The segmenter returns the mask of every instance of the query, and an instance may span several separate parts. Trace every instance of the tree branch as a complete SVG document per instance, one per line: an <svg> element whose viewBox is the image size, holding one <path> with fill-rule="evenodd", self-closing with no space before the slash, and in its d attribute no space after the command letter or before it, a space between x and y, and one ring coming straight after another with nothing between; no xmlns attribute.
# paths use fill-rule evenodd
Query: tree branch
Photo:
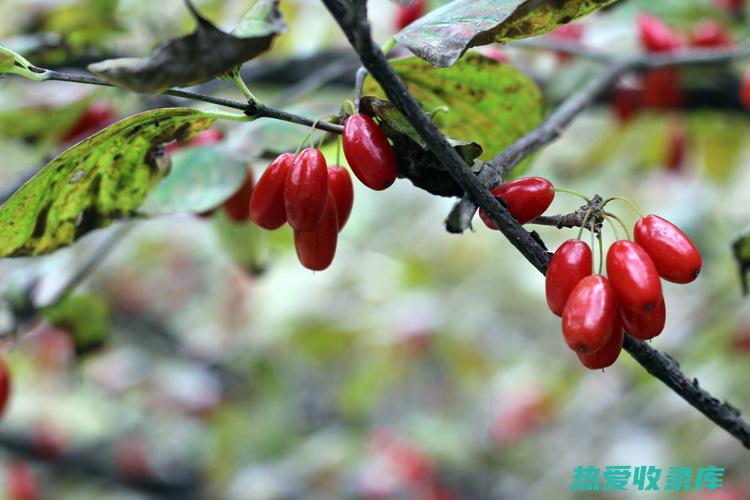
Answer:
<svg viewBox="0 0 750 500"><path fill-rule="evenodd" d="M614 85L620 76L629 71L681 65L692 65L725 63L733 60L750 57L750 46L744 46L732 49L712 50L693 50L661 55L643 54L624 59L607 58L612 62L603 69L582 89L568 98L540 125L497 155L479 173L480 182L491 188L498 184L522 161L543 146L547 145L559 138L574 119L608 89ZM469 227L477 206L468 195L454 206L446 221L446 229L452 233L461 233ZM601 61L605 56L598 52L591 52ZM583 50L579 45L578 49Z"/></svg>
<svg viewBox="0 0 750 500"><path fill-rule="evenodd" d="M164 92L164 94L176 97L205 102L243 111L248 116L259 118L269 118L288 122L309 127L315 125L315 120L290 113L259 103L245 103L177 89L171 89ZM98 78L86 75L72 75L50 70L39 69L48 76L46 81L60 81L110 87L115 86ZM332 133L343 134L343 126L323 121L318 121L315 128Z"/></svg>
<svg viewBox="0 0 750 500"><path fill-rule="evenodd" d="M411 123L430 149L461 186L466 190L470 199L484 209L498 228L510 241L540 272L545 273L549 263L550 255L539 241L518 224L454 151L424 112L377 47L373 43L370 35L366 9L363 0L322 0L336 20L359 55L365 67L379 83L390 100ZM626 336L624 348L650 373L663 382L702 413L737 439L750 450L750 427L731 406L720 402L698 386L697 381L688 379L673 360L649 347L645 343ZM569 100L565 110L553 114L560 123L548 125L539 131L540 139L527 139L516 147L523 151L530 151L544 144L543 137L551 141L559 132L593 97L578 94ZM683 63L688 59L695 62L701 58L689 58L683 55L655 57L653 61L637 60L616 63L617 72L610 68L596 79L598 85L590 84L587 88L589 92L600 91L619 74L627 69L642 66L650 67ZM715 55L710 58L711 62L731 59L728 52L720 56ZM509 156L514 159L521 157L517 153Z"/></svg>
<svg viewBox="0 0 750 500"><path fill-rule="evenodd" d="M161 478L152 475L140 478L130 478L122 475L103 453L101 445L83 448L65 449L57 456L51 459L39 455L31 435L15 432L0 432L0 446L9 452L27 459L44 463L59 472L93 477L104 482L123 486L127 488L141 491L160 498L200 499L206 497L196 470L189 468L179 471L175 470L168 478Z"/></svg>

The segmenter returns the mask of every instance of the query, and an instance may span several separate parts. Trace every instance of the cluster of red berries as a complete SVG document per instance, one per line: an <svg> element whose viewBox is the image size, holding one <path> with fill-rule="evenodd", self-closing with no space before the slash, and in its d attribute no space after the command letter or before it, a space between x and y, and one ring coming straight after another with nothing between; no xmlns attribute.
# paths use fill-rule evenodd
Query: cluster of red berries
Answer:
<svg viewBox="0 0 750 500"><path fill-rule="evenodd" d="M561 245L551 259L546 276L546 300L551 311L562 318L563 335L568 346L575 351L583 365L594 370L611 366L619 355L626 331L639 340L647 340L658 336L665 326L666 312L660 278L675 283L685 284L693 281L699 274L702 264L702 258L696 246L678 227L657 215L649 215L637 221L634 228L634 241L618 240L610 246L606 258L607 277L593 273L593 256L591 246L578 239L571 239ZM548 180L538 177L516 179L497 187L491 192L504 203L512 216L521 224L531 222L545 212L554 199L555 189ZM480 210L480 217L489 229L497 229L485 212Z"/></svg>
<svg viewBox="0 0 750 500"><path fill-rule="evenodd" d="M318 271L326 269L332 262L335 255L338 234L347 222L353 203L353 185L347 169L337 166L328 166L322 152L310 147L297 154L285 153L276 158L265 171L252 191L249 201L249 218L263 229L274 230L287 223L293 228L296 252L302 265L309 269ZM395 155L384 133L369 116L358 114L349 117L345 122L343 138L343 151L354 174L362 183L374 190L382 190L394 183L398 173Z"/></svg>
<svg viewBox="0 0 750 500"><path fill-rule="evenodd" d="M612 94L613 107L617 117L622 121L626 121L642 108L661 109L675 109L684 105L685 97L680 80L680 73L677 68L666 67L649 70L641 76L632 78L628 85L620 85L615 88ZM637 20L637 25L640 42L645 51L656 54L666 54L690 47L703 48L725 48L735 45L735 41L727 29L717 21L709 19L702 20L687 33L681 33L671 28L659 18L650 14L641 14Z"/></svg>
<svg viewBox="0 0 750 500"><path fill-rule="evenodd" d="M606 258L607 277L592 274L592 250L587 244L579 240L568 240L559 247L552 258L546 276L546 298L551 311L562 318L562 330L566 342L586 368L597 369L608 367L615 362L622 348L625 331L641 341L657 337L665 327L666 311L660 279L683 284L693 281L699 274L702 263L701 255L690 239L678 228L668 221L655 215L649 215L637 221L634 230L634 241L618 240L609 248Z"/></svg>

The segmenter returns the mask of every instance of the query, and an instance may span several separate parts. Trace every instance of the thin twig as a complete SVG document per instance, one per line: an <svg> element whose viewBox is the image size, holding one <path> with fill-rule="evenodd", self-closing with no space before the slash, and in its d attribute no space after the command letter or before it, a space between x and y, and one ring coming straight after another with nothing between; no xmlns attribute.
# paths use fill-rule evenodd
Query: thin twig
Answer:
<svg viewBox="0 0 750 500"><path fill-rule="evenodd" d="M714 64L750 57L750 46L742 46L734 49L708 50L692 50L663 55L644 54L624 59L611 58L612 62L606 66L582 89L569 97L540 125L494 157L479 173L480 181L489 187L493 187L499 183L522 161L541 147L549 144L559 138L572 121L601 95L614 85L620 76L630 71L668 66ZM446 221L446 227L449 232L460 233L469 228L477 206L469 197L465 197L453 207Z"/></svg>
<svg viewBox="0 0 750 500"><path fill-rule="evenodd" d="M544 274L549 264L550 255L540 242L517 223L450 146L431 121L371 40L364 0L347 1L343 0L322 0L342 29L352 45L358 53L364 65L379 83L390 100L411 123L430 149L468 194L488 215L498 228L532 265ZM623 348L648 371L719 426L724 429L750 450L750 424L743 420L732 406L721 402L699 387L696 379L690 380L680 371L676 362L628 335ZM680 64L674 56L669 63L665 57L659 60L659 65ZM712 59L713 62L730 56L723 55ZM644 61L640 61L629 67L641 66ZM617 62L618 67L626 65Z"/></svg>
<svg viewBox="0 0 750 500"><path fill-rule="evenodd" d="M262 104L240 102L177 89L171 89L162 93L167 95L214 104L234 109L242 110L246 115L257 118L270 118L310 127L314 124L315 120L284 111ZM60 81L110 87L114 87L113 85L96 77L85 75L72 75L50 70L43 70L47 76L47 81ZM343 134L343 127L336 124L320 121L317 128L329 132L339 134Z"/></svg>

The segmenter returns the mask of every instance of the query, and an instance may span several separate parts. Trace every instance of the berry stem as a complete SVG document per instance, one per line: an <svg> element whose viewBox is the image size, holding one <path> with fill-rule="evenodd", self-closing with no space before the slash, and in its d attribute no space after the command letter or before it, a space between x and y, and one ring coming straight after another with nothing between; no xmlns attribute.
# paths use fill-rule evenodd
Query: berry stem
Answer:
<svg viewBox="0 0 750 500"><path fill-rule="evenodd" d="M595 239L594 222L592 218L590 229L590 233L592 253L595 247ZM599 269L600 269L599 273L601 273L602 259L602 255L600 251L599 260ZM594 264L595 260L592 254L592 274L596 268Z"/></svg>
<svg viewBox="0 0 750 500"><path fill-rule="evenodd" d="M577 240L581 240L584 228L585 228L588 221L594 210L595 209L591 208L586 212L582 223L577 236Z"/></svg>
<svg viewBox="0 0 750 500"><path fill-rule="evenodd" d="M308 133L301 142L296 151L295 152L295 156L299 155L306 142L311 139L312 136L316 129L317 125L320 120L321 119L317 119L313 124L310 131Z"/></svg>
<svg viewBox="0 0 750 500"><path fill-rule="evenodd" d="M357 113L356 107L353 101L352 101L348 99L342 103L340 110L343 114L353 115Z"/></svg>
<svg viewBox="0 0 750 500"><path fill-rule="evenodd" d="M615 240L619 240L619 234L617 228L613 222L612 221L610 217L605 215L605 217L604 218L609 225L614 235Z"/></svg>
<svg viewBox="0 0 750 500"><path fill-rule="evenodd" d="M337 142L336 140L337 145L336 150L336 165L337 165L341 166L340 161L340 156L342 144L342 140L341 136L337 136Z"/></svg>
<svg viewBox="0 0 750 500"><path fill-rule="evenodd" d="M560 188L557 187L553 188L555 192L560 192L569 194L580 197L588 203L592 202L591 201L590 199L581 193L576 191L564 188Z"/></svg>
<svg viewBox="0 0 750 500"><path fill-rule="evenodd" d="M636 213L640 218L644 218L644 215L635 203L630 199L626 197L622 196L615 196L609 198L603 202L602 207L603 208L610 202L616 200L623 201L630 205L630 206Z"/></svg>
<svg viewBox="0 0 750 500"><path fill-rule="evenodd" d="M604 258L603 251L603 240L601 232L597 236L598 240L599 254L599 259L598 274L602 274ZM593 233L593 228L592 230L592 235Z"/></svg>
<svg viewBox="0 0 750 500"><path fill-rule="evenodd" d="M632 239L626 225L623 222L619 217L612 213L608 212L603 212L605 216L606 217L615 219L623 229L625 233L627 239L630 240Z"/></svg>

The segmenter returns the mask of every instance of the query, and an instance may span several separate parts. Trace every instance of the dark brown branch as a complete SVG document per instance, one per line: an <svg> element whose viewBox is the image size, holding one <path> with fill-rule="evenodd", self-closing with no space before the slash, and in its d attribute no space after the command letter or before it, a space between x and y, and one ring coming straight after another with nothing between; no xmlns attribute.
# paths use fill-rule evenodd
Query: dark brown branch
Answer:
<svg viewBox="0 0 750 500"><path fill-rule="evenodd" d="M125 476L119 472L113 463L103 452L103 447L100 445L83 448L71 448L63 450L58 456L52 458L40 456L32 436L21 432L0 432L0 447L18 456L45 464L58 473L91 477L106 483L144 492L156 497L163 498L198 499L207 498L202 489L199 473L191 467L184 467L182 471L175 470L167 477L157 477L152 475L138 478Z"/></svg>
<svg viewBox="0 0 750 500"><path fill-rule="evenodd" d="M177 89L171 89L164 92L164 94L176 97L205 102L243 111L248 116L259 118L270 118L310 127L314 124L315 120L290 113L259 103L249 103L234 101ZM71 75L49 70L40 70L48 76L48 81L59 81L111 87L114 85L98 78L86 75ZM330 133L343 134L343 127L337 124L319 121L315 127Z"/></svg>
<svg viewBox="0 0 750 500"><path fill-rule="evenodd" d="M371 39L364 0L322 0L341 27L352 45L359 54L363 64L379 83L390 100L409 121L445 167L462 187L466 189L468 196L487 212L490 218L510 241L540 272L545 273L549 263L550 255L540 242L515 221L487 188L462 161L429 119ZM727 404L723 404L699 387L696 380L688 379L672 359L654 350L644 343L627 336L624 348L648 371L668 386L702 413L737 439L750 450L750 425L741 418L736 410ZM678 64L687 58L682 56L660 57L657 65ZM617 68L636 67L648 63L637 61L627 63L617 63ZM568 105L573 111L576 102L589 102L590 98L585 99L581 96ZM597 79L601 82L606 81L605 74L614 79L613 72L608 71ZM555 114L569 120L564 112ZM713 61L730 56L712 57ZM562 127L552 127L553 131Z"/></svg>

